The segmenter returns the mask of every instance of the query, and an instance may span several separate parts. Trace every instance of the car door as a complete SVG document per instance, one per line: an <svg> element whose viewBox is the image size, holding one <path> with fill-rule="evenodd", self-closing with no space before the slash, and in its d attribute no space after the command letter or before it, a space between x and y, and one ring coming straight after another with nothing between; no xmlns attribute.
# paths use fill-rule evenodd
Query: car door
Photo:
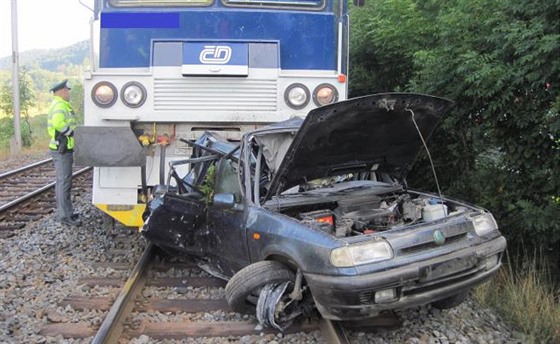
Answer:
<svg viewBox="0 0 560 344"><path fill-rule="evenodd" d="M208 206L205 233L207 237L205 241L208 262L219 272L227 276L231 276L240 269L249 264L249 258L246 237L246 207L243 205L236 162L231 159L221 159L216 163L214 195L212 203Z"/></svg>
<svg viewBox="0 0 560 344"><path fill-rule="evenodd" d="M188 254L200 255L202 253L197 235L204 226L205 217L205 204L198 196L194 197L190 194L184 194L166 193L150 203L151 213L142 229L142 234L151 241L164 249L170 253L179 255Z"/></svg>

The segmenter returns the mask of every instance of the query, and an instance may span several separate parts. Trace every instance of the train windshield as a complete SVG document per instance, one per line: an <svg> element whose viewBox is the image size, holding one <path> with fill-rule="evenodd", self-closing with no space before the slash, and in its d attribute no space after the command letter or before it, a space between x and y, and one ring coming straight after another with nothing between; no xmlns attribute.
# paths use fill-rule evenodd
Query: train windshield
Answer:
<svg viewBox="0 0 560 344"><path fill-rule="evenodd" d="M213 3L213 0L109 0L110 4L115 7L175 7L203 5L209 5Z"/></svg>
<svg viewBox="0 0 560 344"><path fill-rule="evenodd" d="M325 5L325 0L222 0L222 4L232 6L257 7L283 7L287 6L305 8L321 8ZM108 0L112 7L178 7L204 5L210 5L215 1L211 0Z"/></svg>
<svg viewBox="0 0 560 344"><path fill-rule="evenodd" d="M269 7L283 6L298 7L318 8L322 8L324 4L324 0L221 0L225 5L255 7L255 6L262 7L262 6Z"/></svg>

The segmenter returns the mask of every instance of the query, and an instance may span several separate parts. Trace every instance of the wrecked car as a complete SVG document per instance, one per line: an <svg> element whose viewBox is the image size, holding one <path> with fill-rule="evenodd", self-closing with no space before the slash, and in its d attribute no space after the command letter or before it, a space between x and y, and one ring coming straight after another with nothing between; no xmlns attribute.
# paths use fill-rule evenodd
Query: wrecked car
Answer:
<svg viewBox="0 0 560 344"><path fill-rule="evenodd" d="M357 98L314 109L303 119L298 117L246 133L239 143L229 142L215 133L207 132L195 142L186 141L193 147L192 158L171 163L168 184L156 190L142 234L153 243L174 255L195 257L207 271L228 281L225 291L227 300L234 311L255 312L260 324L282 330L289 326L296 317L318 311L322 317L334 320L355 320L373 317L382 311L399 309L431 303L438 308L451 308L461 303L473 287L489 278L499 269L506 244L491 213L473 205L436 194L407 189L405 178L435 127L453 104L449 100L420 94L388 93ZM181 164L191 166L186 176L180 176L174 167Z"/></svg>

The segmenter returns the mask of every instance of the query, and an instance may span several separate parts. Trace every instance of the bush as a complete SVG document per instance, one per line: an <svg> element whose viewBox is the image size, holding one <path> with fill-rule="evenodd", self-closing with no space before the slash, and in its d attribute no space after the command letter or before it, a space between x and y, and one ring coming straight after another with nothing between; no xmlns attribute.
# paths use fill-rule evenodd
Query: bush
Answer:
<svg viewBox="0 0 560 344"><path fill-rule="evenodd" d="M14 119L10 117L2 117L0 120L0 147L5 149L10 147L10 142L14 134ZM31 147L34 140L31 134L31 127L27 121L20 122L21 138L23 147Z"/></svg>
<svg viewBox="0 0 560 344"><path fill-rule="evenodd" d="M48 137L46 129L47 123L47 115L40 115L38 116L31 117L27 120L22 120L20 123L21 136L23 148L32 148L37 145L45 147L47 150L47 145ZM10 150L10 142L14 134L14 119L11 117L0 117L0 150L7 152Z"/></svg>

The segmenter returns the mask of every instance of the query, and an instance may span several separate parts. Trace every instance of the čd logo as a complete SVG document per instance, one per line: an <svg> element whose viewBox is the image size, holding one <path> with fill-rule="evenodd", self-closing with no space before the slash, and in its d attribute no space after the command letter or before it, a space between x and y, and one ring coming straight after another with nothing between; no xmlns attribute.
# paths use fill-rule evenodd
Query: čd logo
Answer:
<svg viewBox="0 0 560 344"><path fill-rule="evenodd" d="M232 49L228 46L205 46L199 55L199 59L202 64L227 64L231 58L232 53Z"/></svg>

